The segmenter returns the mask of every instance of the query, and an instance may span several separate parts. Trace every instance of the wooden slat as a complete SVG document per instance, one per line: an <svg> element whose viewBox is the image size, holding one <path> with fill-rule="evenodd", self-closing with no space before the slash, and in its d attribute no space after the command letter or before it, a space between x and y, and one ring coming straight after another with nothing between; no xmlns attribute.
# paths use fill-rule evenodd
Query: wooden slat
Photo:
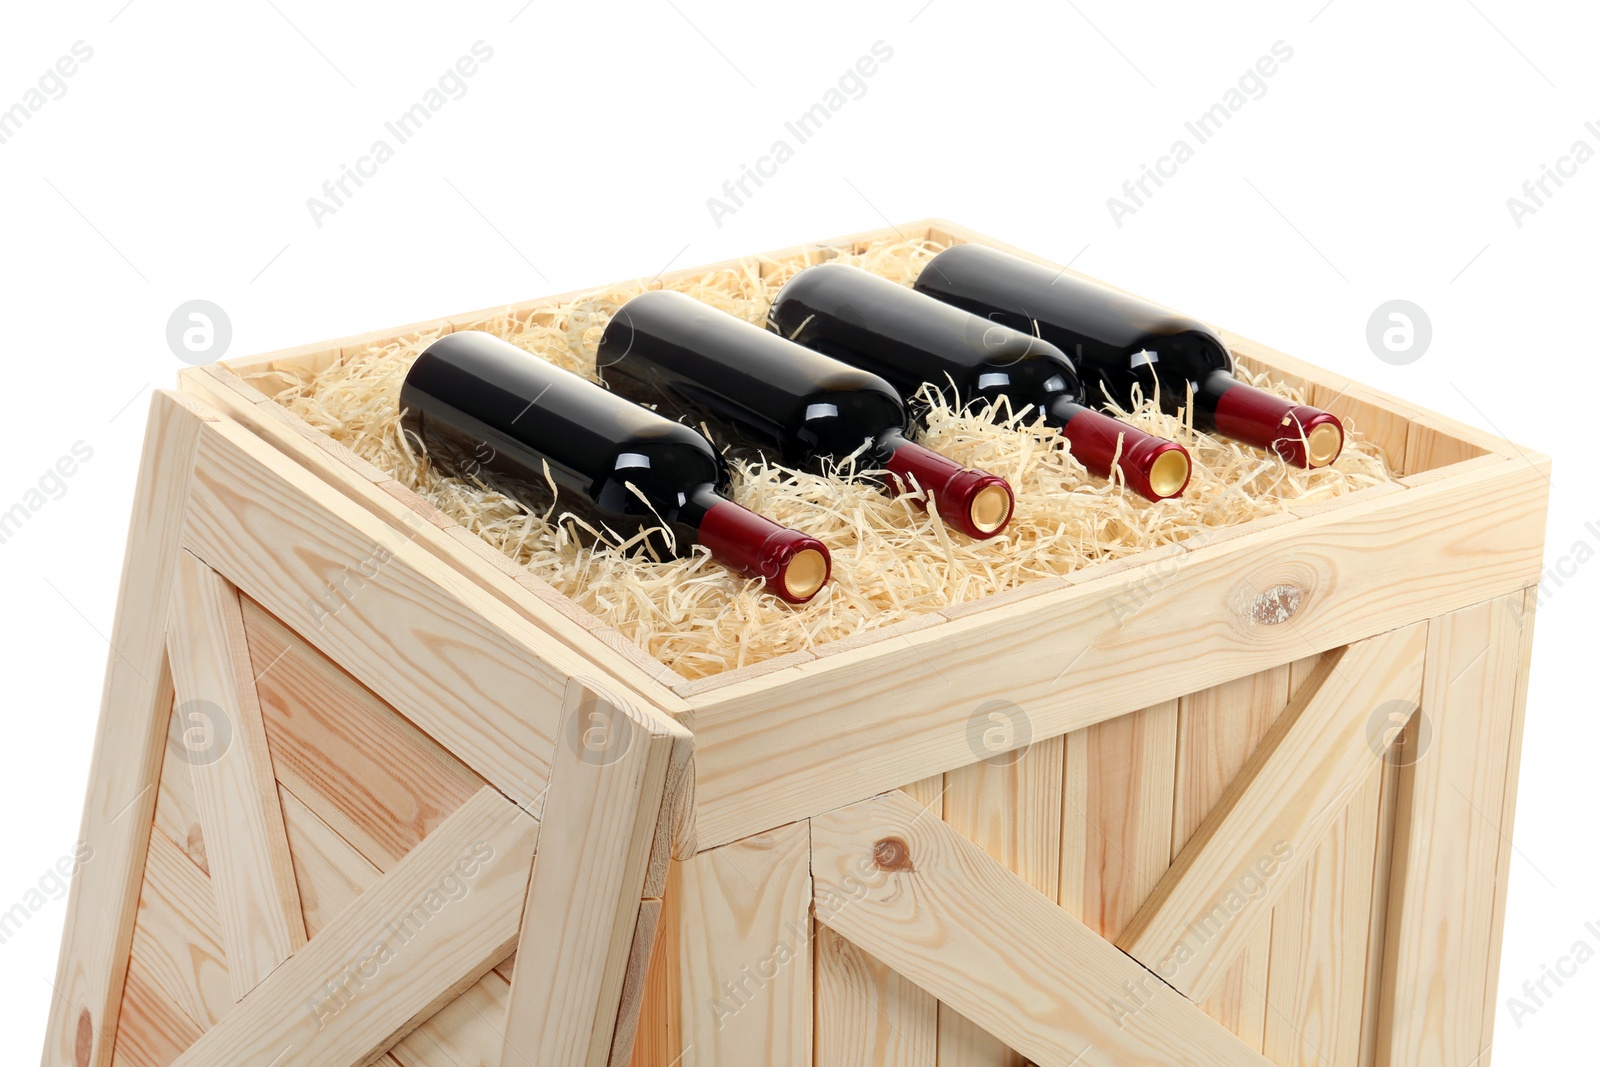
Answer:
<svg viewBox="0 0 1600 1067"><path fill-rule="evenodd" d="M1171 701L1068 734L1065 758L1066 801L1064 805L1060 901L1065 908L1103 938L1116 940L1168 867L1171 857L1179 701Z"/></svg>
<svg viewBox="0 0 1600 1067"><path fill-rule="evenodd" d="M1192 838L1117 943L1179 991L1199 1001L1209 996L1249 937L1357 791L1380 764L1367 728L1372 715L1387 706L1414 710L1420 699L1427 626L1420 624L1367 640L1323 659L1312 679L1298 692L1219 803Z"/></svg>
<svg viewBox="0 0 1600 1067"><path fill-rule="evenodd" d="M678 948L682 1049L673 1053L683 1067L719 1067L726 1064L806 1064L812 1060L813 979L811 933L812 889L808 827L795 823L699 854L683 864L678 896L682 934Z"/></svg>
<svg viewBox="0 0 1600 1067"><path fill-rule="evenodd" d="M1372 898L1373 862L1382 774L1375 765L1331 830L1281 896L1273 913L1264 1054L1280 1067L1356 1067L1360 1064L1363 991L1366 979L1366 954Z"/></svg>
<svg viewBox="0 0 1600 1067"><path fill-rule="evenodd" d="M649 995L647 974L659 933L664 900L657 898L641 900L628 959L608 1060L609 1067L626 1067L632 1060L645 1002Z"/></svg>
<svg viewBox="0 0 1600 1067"><path fill-rule="evenodd" d="M159 830L151 837L138 918L130 955L140 962L146 974L195 1022L206 1028L233 1012L236 1002L223 943L220 917L210 880Z"/></svg>
<svg viewBox="0 0 1600 1067"><path fill-rule="evenodd" d="M681 988L679 977L679 950L682 925L681 910L678 906L683 863L674 862L670 865L662 903L662 910L646 979L645 995L640 1009L633 1053L630 1062L631 1067L674 1067L683 1056Z"/></svg>
<svg viewBox="0 0 1600 1067"><path fill-rule="evenodd" d="M235 1000L241 1000L306 941L296 883L236 589L194 556L182 553L175 573L168 646L175 686L179 725L185 737L198 733L202 744L186 749L208 852L209 872L216 897Z"/></svg>
<svg viewBox="0 0 1600 1067"><path fill-rule="evenodd" d="M881 1063L911 1067L936 1067L939 1041L939 1003L929 993L818 923L814 930L816 1064L820 1067L840 1067ZM946 776L941 775L908 784L903 791L927 811L927 818L942 818Z"/></svg>
<svg viewBox="0 0 1600 1067"><path fill-rule="evenodd" d="M239 1067L259 1067L292 1062L298 1067L349 1067L372 1060L507 956L516 939L538 827L537 821L490 788L472 799L259 986L250 997L203 1037L176 1062L183 1067L209 1067L220 1062Z"/></svg>
<svg viewBox="0 0 1600 1067"><path fill-rule="evenodd" d="M390 1050L390 1058L406 1067L455 1067L471 1063L494 1064L498 1056L503 1036L509 981L501 972L509 973L509 959L423 1022ZM306 911L307 931L312 937L378 879L383 873L291 793L283 792L283 805Z"/></svg>
<svg viewBox="0 0 1600 1067"><path fill-rule="evenodd" d="M1380 774L1379 810L1372 884L1369 891L1371 899L1368 935L1365 951L1366 973L1363 994L1361 1044L1358 1062L1367 1067L1375 1063L1381 1009L1382 973L1385 948L1387 912L1392 866L1400 769L1393 760L1386 760ZM1420 716L1414 716L1406 728L1406 734L1397 743L1415 745L1420 726Z"/></svg>
<svg viewBox="0 0 1600 1067"><path fill-rule="evenodd" d="M1504 830L1496 821L1504 804L1508 761L1516 719L1522 655L1522 592L1447 615L1431 623L1422 707L1433 737L1421 757L1402 770L1386 942L1378 1062L1383 1067L1425 1063L1472 1063L1483 1054L1485 990L1497 978L1488 972L1495 921L1498 870Z"/></svg>
<svg viewBox="0 0 1600 1067"><path fill-rule="evenodd" d="M596 670L413 542L414 530L389 527L237 425L208 424L201 438L184 545L520 805L537 805L545 791L565 679Z"/></svg>
<svg viewBox="0 0 1600 1067"><path fill-rule="evenodd" d="M190 766L186 758L182 725L170 708L166 752L163 760L154 817L155 826L184 851L195 865L209 874L209 866Z"/></svg>
<svg viewBox="0 0 1600 1067"><path fill-rule="evenodd" d="M1543 515L1549 487L1540 472L1509 462L1186 552L1177 563L1163 561L915 632L886 648L871 646L694 696L700 843L707 848L788 819L802 818L971 760L967 729L973 710L992 698L996 678L1006 679L1006 697L1028 711L1036 737L1055 736L1523 587L1536 578L1542 561ZM1266 588L1289 581L1305 591L1302 606L1290 625L1268 625L1248 618L1242 607ZM1497 522L1482 521L1483 500L1496 500ZM1135 610L1127 596L1130 582L1141 592ZM1071 663L1071 685L1059 680Z"/></svg>
<svg viewBox="0 0 1600 1067"><path fill-rule="evenodd" d="M819 919L1037 1063L1108 1067L1130 1063L1182 1063L1189 1067L1265 1065L1267 1061L1045 897L942 822L921 817L922 807L896 792L836 810L811 821ZM1126 981L1139 999L1124 1012L1111 1011L1107 998L1123 992ZM849 903L821 911L829 898Z"/></svg>
<svg viewBox="0 0 1600 1067"><path fill-rule="evenodd" d="M640 909L650 874L650 864L670 766L684 763L673 754L693 744L688 731L662 716L638 712L616 698L575 681L569 685L563 709L561 739L555 752L551 786L523 918L518 966L513 977L507 1027L501 1057L502 1067L538 1067L553 1063L607 1067Z"/></svg>
<svg viewBox="0 0 1600 1067"><path fill-rule="evenodd" d="M1515 610L1520 643L1520 652L1510 737L1507 744L1507 771L1501 804L1497 813L1492 809L1486 809L1501 831L1495 881L1496 891L1491 930L1489 935L1490 959L1487 967L1481 1045L1486 1048L1492 1045L1496 1015L1496 996L1500 971L1510 866L1513 854L1512 837L1515 819L1534 632L1539 589L1530 586L1519 605L1515 598L1507 598L1501 602L1509 610Z"/></svg>
<svg viewBox="0 0 1600 1067"><path fill-rule="evenodd" d="M1058 898L1061 874L1063 739L1053 738L1033 743L1024 751L1006 752L946 774L943 801L943 821L1037 891L1053 900ZM1021 1058L993 1035L946 1003L940 1005L938 1017L938 1062L941 1067L1021 1067Z"/></svg>
<svg viewBox="0 0 1600 1067"><path fill-rule="evenodd" d="M42 1059L43 1067L106 1067L110 1064L146 849L150 835L172 699L164 647L170 584L201 421L210 417L196 402L162 390L153 397L132 515L79 842L95 857L72 880Z"/></svg>
<svg viewBox="0 0 1600 1067"><path fill-rule="evenodd" d="M938 1060L937 999L828 928L819 924L815 940L816 992L815 1067L932 1067Z"/></svg>
<svg viewBox="0 0 1600 1067"><path fill-rule="evenodd" d="M132 959L128 965L112 1067L167 1067L202 1035L202 1028L154 983L138 959Z"/></svg>
<svg viewBox="0 0 1600 1067"><path fill-rule="evenodd" d="M1287 705L1292 689L1292 667L1284 665L1181 698L1172 849L1174 860L1218 802ZM1265 923L1257 929L1212 996L1201 1002L1201 1008L1257 1050L1262 1047L1266 1014L1265 992L1267 987L1271 926Z"/></svg>
<svg viewBox="0 0 1600 1067"><path fill-rule="evenodd" d="M343 837L380 868L390 867L483 786L485 781L254 601L244 598L243 617L277 778L309 804L323 798L318 808Z"/></svg>

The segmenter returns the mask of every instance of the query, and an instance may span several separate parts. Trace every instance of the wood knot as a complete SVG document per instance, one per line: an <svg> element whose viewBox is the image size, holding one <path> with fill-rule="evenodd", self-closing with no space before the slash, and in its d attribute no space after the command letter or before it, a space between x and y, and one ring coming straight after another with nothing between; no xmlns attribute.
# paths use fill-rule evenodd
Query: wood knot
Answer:
<svg viewBox="0 0 1600 1067"><path fill-rule="evenodd" d="M903 839L896 837L889 837L876 842L873 849L874 860L877 867L884 871L909 871L913 869L909 846Z"/></svg>
<svg viewBox="0 0 1600 1067"><path fill-rule="evenodd" d="M75 1037L74 1056L76 1067L88 1067L93 1054L94 1030L89 1010L85 1007L78 1017Z"/></svg>
<svg viewBox="0 0 1600 1067"><path fill-rule="evenodd" d="M1274 626L1287 622L1299 611L1303 601L1303 592L1298 586L1287 584L1277 584L1260 593L1247 605L1247 613L1250 621L1260 625Z"/></svg>

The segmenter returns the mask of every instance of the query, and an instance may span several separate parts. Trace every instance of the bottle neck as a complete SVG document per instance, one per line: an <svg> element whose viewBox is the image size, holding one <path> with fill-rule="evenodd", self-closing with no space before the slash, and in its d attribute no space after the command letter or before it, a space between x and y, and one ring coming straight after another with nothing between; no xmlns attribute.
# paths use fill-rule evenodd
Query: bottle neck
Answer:
<svg viewBox="0 0 1600 1067"><path fill-rule="evenodd" d="M718 562L743 575L764 580L769 590L790 603L805 603L819 592L831 576L831 559L825 546L817 539L778 524L719 494L713 485L703 485L692 491L680 512L681 521L695 529L696 538Z"/></svg>
<svg viewBox="0 0 1600 1067"><path fill-rule="evenodd" d="M1276 454L1288 462L1301 467L1316 468L1332 462L1342 450L1345 437L1342 424L1336 416L1312 406L1295 404L1275 395L1240 382L1224 371L1215 371L1200 382L1195 394L1195 423L1202 428Z"/></svg>
<svg viewBox="0 0 1600 1067"><path fill-rule="evenodd" d="M873 451L890 475L889 486L892 492L899 493L920 489L935 506L944 521L976 539L987 539L1000 533L1010 520L1015 498L1006 480L986 472L967 468L934 451L908 440L897 428L879 437Z"/></svg>
<svg viewBox="0 0 1600 1067"><path fill-rule="evenodd" d="M1113 469L1120 470L1128 486L1146 499L1158 501L1182 494L1190 479L1191 463L1187 451L1179 444L1152 435L1108 415L1063 398L1050 405L1045 412L1046 423L1057 427L1069 445L1072 455L1097 477L1111 478Z"/></svg>

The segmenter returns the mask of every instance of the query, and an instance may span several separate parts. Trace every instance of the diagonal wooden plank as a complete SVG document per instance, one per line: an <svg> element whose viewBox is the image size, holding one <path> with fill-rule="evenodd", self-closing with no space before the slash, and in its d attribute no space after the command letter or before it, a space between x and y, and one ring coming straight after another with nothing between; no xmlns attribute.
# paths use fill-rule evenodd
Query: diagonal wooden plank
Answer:
<svg viewBox="0 0 1600 1067"><path fill-rule="evenodd" d="M506 957L515 944L538 830L537 821L493 789L485 788L323 928L316 937L269 976L243 1002L176 1061L177 1067L282 1067L350 1067L372 1061Z"/></svg>
<svg viewBox="0 0 1600 1067"><path fill-rule="evenodd" d="M1402 722L1419 703L1427 624L1417 624L1355 644L1323 658L1231 786L1116 943L1180 992L1196 1000L1207 998L1257 927L1347 806L1352 795L1380 767L1381 746L1375 751L1368 724L1384 707L1398 708Z"/></svg>
<svg viewBox="0 0 1600 1067"><path fill-rule="evenodd" d="M1114 1067L1132 1063L1180 1063L1190 1067L1266 1067L1267 1061L1202 1012L944 823L924 816L922 807L898 791L846 807L812 819L812 855L818 919L1037 1063Z"/></svg>
<svg viewBox="0 0 1600 1067"><path fill-rule="evenodd" d="M192 399L157 390L152 402L131 522L78 848L88 859L72 881L42 1060L43 1067L106 1067L110 1064L172 701L164 648L169 591L201 422L214 417Z"/></svg>
<svg viewBox="0 0 1600 1067"><path fill-rule="evenodd" d="M241 1000L305 942L304 920L236 588L191 554L182 552L174 576L168 646L177 700L176 714L188 746L183 750L191 771L211 877L235 999Z"/></svg>
<svg viewBox="0 0 1600 1067"><path fill-rule="evenodd" d="M502 1067L607 1066L642 899L651 880L651 864L670 766L686 764L680 753L693 744L689 732L661 715L638 711L593 685L574 680L567 687L539 843L528 888L501 1060Z"/></svg>
<svg viewBox="0 0 1600 1067"><path fill-rule="evenodd" d="M1523 593L1440 617L1431 623L1423 692L1423 723L1432 737L1401 770L1386 931L1377 1063L1382 1067L1485 1062L1484 1021L1486 991L1497 979L1489 970L1495 931L1496 879L1509 828L1500 822L1520 703L1525 630Z"/></svg>

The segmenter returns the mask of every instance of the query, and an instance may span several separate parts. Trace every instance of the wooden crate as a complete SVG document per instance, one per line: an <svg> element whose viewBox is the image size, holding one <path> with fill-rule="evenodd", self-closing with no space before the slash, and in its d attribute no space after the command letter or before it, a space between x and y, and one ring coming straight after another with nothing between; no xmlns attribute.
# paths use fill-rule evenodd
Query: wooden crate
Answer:
<svg viewBox="0 0 1600 1067"><path fill-rule="evenodd" d="M377 340L467 327L486 312L190 371L152 410L83 829L94 856L75 880L44 1060L46 1067L205 1065L855 1065L1487 1065L1530 647L1549 481L1548 459L1229 334L1238 361L1295 385L1381 445L1400 479L1147 557L1105 564L857 639L702 681L685 681L402 487L270 401L241 375L326 365ZM956 242L988 239L935 220L770 254L817 261L892 233Z"/></svg>

